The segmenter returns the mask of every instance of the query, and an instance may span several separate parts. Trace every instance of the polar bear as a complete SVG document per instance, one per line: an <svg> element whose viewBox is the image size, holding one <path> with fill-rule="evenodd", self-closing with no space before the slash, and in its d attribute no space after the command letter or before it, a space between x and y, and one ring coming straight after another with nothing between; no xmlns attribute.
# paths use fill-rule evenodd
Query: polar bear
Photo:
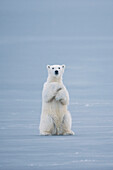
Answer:
<svg viewBox="0 0 113 170"><path fill-rule="evenodd" d="M74 135L74 133L71 129L71 126L72 122L70 113L67 109L67 107L69 103L69 95L67 90L63 83L62 78L64 72L65 66L66 65L47 65L48 72L48 76L47 81L44 85L42 95L42 112L41 116L39 129L41 135Z"/></svg>

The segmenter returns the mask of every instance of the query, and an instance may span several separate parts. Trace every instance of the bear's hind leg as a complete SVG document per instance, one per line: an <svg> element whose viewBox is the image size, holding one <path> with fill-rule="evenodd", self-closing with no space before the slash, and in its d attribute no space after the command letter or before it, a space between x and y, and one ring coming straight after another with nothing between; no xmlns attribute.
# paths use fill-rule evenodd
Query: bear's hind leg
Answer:
<svg viewBox="0 0 113 170"><path fill-rule="evenodd" d="M72 122L70 113L68 111L68 113L64 115L62 123L62 129L63 135L74 135L74 133L71 129L71 126Z"/></svg>
<svg viewBox="0 0 113 170"><path fill-rule="evenodd" d="M53 120L51 117L52 116L47 115L45 117L44 115L44 119L42 116L41 120L39 130L40 128L40 134L43 135L54 135L56 132Z"/></svg>

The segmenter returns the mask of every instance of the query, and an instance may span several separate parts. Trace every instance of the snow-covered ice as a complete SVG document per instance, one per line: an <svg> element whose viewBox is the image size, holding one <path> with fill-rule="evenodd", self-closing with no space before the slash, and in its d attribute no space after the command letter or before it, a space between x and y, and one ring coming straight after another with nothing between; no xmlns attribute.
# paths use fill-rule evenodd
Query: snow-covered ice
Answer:
<svg viewBox="0 0 113 170"><path fill-rule="evenodd" d="M0 1L0 170L57 170L82 170L86 169L93 170L97 169L108 170L113 170L113 24L112 20L113 16L113 0L98 0L93 1L87 0L69 0L61 0L55 1L51 0L45 1L38 0L29 1L21 0L17 1L13 0ZM38 129L41 111L41 100L42 84L46 81L47 73L46 64L65 64L66 68L64 76L64 82L70 94L70 102L69 109L72 115L73 123L72 128L76 135L72 136L40 136Z"/></svg>

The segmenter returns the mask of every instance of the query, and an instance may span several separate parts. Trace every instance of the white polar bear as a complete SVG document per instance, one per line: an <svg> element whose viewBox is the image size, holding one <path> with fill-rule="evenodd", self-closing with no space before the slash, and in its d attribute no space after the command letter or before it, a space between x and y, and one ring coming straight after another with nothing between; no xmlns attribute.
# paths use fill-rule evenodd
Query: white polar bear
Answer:
<svg viewBox="0 0 113 170"><path fill-rule="evenodd" d="M44 85L43 91L42 94L42 111L40 123L40 127L39 127L41 136L42 135L74 135L74 133L71 129L72 119L71 121L71 116L68 110L67 111L67 107L69 103L69 96L68 92L63 83L62 80L63 72L64 74L65 65L51 65L53 66L48 65L47 67L48 71L48 77L47 81Z"/></svg>

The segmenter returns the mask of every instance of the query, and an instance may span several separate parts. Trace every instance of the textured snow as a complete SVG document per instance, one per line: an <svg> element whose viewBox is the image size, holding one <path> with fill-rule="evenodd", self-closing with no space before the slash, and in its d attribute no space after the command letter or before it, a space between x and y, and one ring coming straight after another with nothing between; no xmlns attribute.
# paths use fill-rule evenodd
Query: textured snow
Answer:
<svg viewBox="0 0 113 170"><path fill-rule="evenodd" d="M69 0L52 0L44 1L38 0L28 1L22 0L5 0L0 2L0 169L3 170L59 170L85 170L93 170L98 169L113 170L113 21L113 0L97 0L93 1L87 0ZM64 76L64 82L70 94L70 102L69 109L72 115L73 123L72 128L75 133L75 136L40 136L38 128L40 119L41 109L41 96L43 84L46 80L47 76L46 64L65 64L66 68Z"/></svg>

